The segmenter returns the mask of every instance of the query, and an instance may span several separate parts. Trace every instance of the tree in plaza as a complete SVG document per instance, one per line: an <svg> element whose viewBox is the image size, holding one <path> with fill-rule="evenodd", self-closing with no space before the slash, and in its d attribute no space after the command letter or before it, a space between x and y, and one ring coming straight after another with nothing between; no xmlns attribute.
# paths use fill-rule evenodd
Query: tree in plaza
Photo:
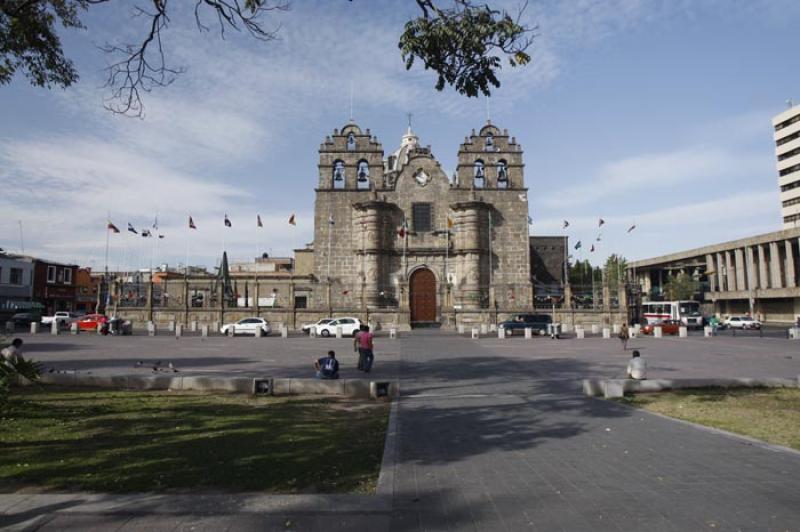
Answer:
<svg viewBox="0 0 800 532"><path fill-rule="evenodd" d="M684 300L691 299L700 289L700 283L686 272L682 271L676 274L670 274L664 285L664 292L668 300Z"/></svg>
<svg viewBox="0 0 800 532"><path fill-rule="evenodd" d="M605 273L608 284L613 287L617 287L622 279L624 282L628 264L625 258L617 254L613 254L608 257L604 266Z"/></svg>
<svg viewBox="0 0 800 532"><path fill-rule="evenodd" d="M492 87L499 87L498 73L505 57L511 67L528 64L530 56L525 52L531 43L533 30L520 22L525 4L514 18L508 13L471 0L449 0L450 7L444 8L439 5L447 0L415 0L421 15L406 24L398 45L408 70L417 60L437 74L436 90L442 90L446 84L467 96L489 95ZM56 27L83 29L82 15L91 7L101 4L112 4L111 0L0 0L0 85L9 84L17 72L26 76L34 86L67 88L78 80L79 75L73 62L65 55ZM147 21L147 28L141 38L132 43L106 45L100 48L112 58L106 70L106 86L111 92L105 106L112 112L142 117L143 94L172 83L183 71L183 67L170 65L162 40L162 32L167 29L171 15L183 13L176 8L177 0L138 0L144 7L134 5L134 15ZM194 0L194 21L201 32L209 29L205 21L212 19L222 38L228 30L244 31L258 41L272 41L278 36L278 27L267 27L266 15L289 10L291 0Z"/></svg>

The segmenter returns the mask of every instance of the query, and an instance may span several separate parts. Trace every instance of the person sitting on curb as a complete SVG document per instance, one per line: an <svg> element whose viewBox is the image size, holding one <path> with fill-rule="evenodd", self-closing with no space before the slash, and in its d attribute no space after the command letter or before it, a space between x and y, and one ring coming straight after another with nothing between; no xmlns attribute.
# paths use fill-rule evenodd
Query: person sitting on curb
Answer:
<svg viewBox="0 0 800 532"><path fill-rule="evenodd" d="M323 357L315 361L315 369L317 370L316 377L320 379L339 379L339 364L335 357L335 353L332 349L325 358Z"/></svg>
<svg viewBox="0 0 800 532"><path fill-rule="evenodd" d="M20 362L24 360L21 353L21 348L23 344L23 340L19 338L15 338L10 345L0 350L0 356L10 363L15 363Z"/></svg>
<svg viewBox="0 0 800 532"><path fill-rule="evenodd" d="M627 367L626 375L627 379L646 380L647 366L646 361L640 356L640 352L637 350L632 351L632 357Z"/></svg>

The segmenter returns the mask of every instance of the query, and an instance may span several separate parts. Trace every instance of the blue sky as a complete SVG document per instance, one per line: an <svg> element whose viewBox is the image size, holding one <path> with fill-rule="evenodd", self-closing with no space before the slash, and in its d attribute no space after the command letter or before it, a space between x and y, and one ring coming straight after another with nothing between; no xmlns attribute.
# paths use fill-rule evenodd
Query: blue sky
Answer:
<svg viewBox="0 0 800 532"><path fill-rule="evenodd" d="M279 42L262 43L237 35L199 34L191 18L176 14L164 36L170 62L188 69L171 87L145 95L145 120L115 116L102 109L104 55L93 45L137 35L136 25L118 5L95 7L86 19L87 30L64 34L65 49L79 67L82 82L65 91L33 88L21 76L0 91L0 247L18 252L20 219L27 253L103 268L107 211L117 226L149 227L157 213L164 240L156 242L124 234L111 236L109 267L147 267L153 262L216 264L224 244L234 259L247 259L264 250L283 256L313 240L313 210L319 142L348 120L351 81L354 87L354 119L377 135L387 153L395 149L406 126L406 113L413 113L414 130L451 175L459 142L486 121L486 101L434 90L435 76L417 67L407 73L395 45L405 20L415 13L411 0L294 1L293 10L268 18L281 25ZM531 1L525 17L538 28L530 67L503 71L500 88L490 100L492 121L515 136L524 148L533 234L561 234L562 219L570 220L570 240L584 242L578 257L600 262L611 252L637 259L780 229L779 201L770 120L790 98L800 101L796 35L800 4L794 0ZM185 223L190 212L200 229L190 234ZM226 231L221 220L227 211L235 227ZM607 220L598 243L598 217ZM297 228L286 223L292 212L297 214ZM263 229L256 228L256 213L266 222Z"/></svg>

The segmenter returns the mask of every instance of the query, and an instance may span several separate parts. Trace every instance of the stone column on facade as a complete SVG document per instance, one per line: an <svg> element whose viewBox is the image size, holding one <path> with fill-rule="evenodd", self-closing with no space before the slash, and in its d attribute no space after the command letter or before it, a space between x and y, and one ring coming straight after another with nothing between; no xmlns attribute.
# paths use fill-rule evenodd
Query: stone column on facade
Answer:
<svg viewBox="0 0 800 532"><path fill-rule="evenodd" d="M783 284L781 276L781 260L779 247L777 242L770 242L769 245L770 252L769 263L771 288L782 288Z"/></svg>
<svg viewBox="0 0 800 532"><path fill-rule="evenodd" d="M718 291L722 292L726 288L725 284L725 280L724 276L726 268L723 257L722 253L716 253L716 263L717 281Z"/></svg>
<svg viewBox="0 0 800 532"><path fill-rule="evenodd" d="M709 285L709 292L716 292L717 285L716 280L716 269L714 263L714 258L712 254L707 254L705 258L706 262L706 275Z"/></svg>
<svg viewBox="0 0 800 532"><path fill-rule="evenodd" d="M482 296L481 277L481 215L484 206L483 202L472 201L454 204L451 207L454 212L454 230L455 236L454 255L459 256L461 261L462 271L456 298L459 304L465 309L480 309Z"/></svg>
<svg viewBox="0 0 800 532"><path fill-rule="evenodd" d="M731 251L724 251L725 259L725 271L726 291L736 291L735 272L735 268L733 263L733 259Z"/></svg>
<svg viewBox="0 0 800 532"><path fill-rule="evenodd" d="M148 283L147 290L147 294L146 313L148 321L153 321L153 286L152 275Z"/></svg>
<svg viewBox="0 0 800 532"><path fill-rule="evenodd" d="M786 287L792 288L796 286L795 262L793 252L791 240L788 239L784 241L784 246L786 255L785 260L785 279Z"/></svg>
<svg viewBox="0 0 800 532"><path fill-rule="evenodd" d="M360 213L359 225L362 232L361 252L363 253L362 302L362 307L378 307L380 302L380 256L383 251L381 234L383 225L383 211L387 204L380 201L370 201L354 205Z"/></svg>
<svg viewBox="0 0 800 532"><path fill-rule="evenodd" d="M755 255L754 249L751 245L745 248L745 260L747 284L748 288L751 292L758 288L758 276L756 268Z"/></svg>
<svg viewBox="0 0 800 532"><path fill-rule="evenodd" d="M745 275L744 254L742 248L738 248L734 250L735 260L736 286L736 291L742 291L746 290Z"/></svg>
<svg viewBox="0 0 800 532"><path fill-rule="evenodd" d="M758 285L760 289L766 289L769 287L768 268L764 246L763 244L757 244L758 252Z"/></svg>

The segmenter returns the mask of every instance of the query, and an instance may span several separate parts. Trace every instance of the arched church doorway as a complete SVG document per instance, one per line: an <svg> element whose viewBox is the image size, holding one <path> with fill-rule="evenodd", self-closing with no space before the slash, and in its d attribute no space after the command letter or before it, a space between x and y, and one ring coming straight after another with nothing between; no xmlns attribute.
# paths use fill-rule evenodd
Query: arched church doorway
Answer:
<svg viewBox="0 0 800 532"><path fill-rule="evenodd" d="M423 268L414 272L410 279L410 300L411 322L420 324L436 322L436 280L432 271L428 269Z"/></svg>

